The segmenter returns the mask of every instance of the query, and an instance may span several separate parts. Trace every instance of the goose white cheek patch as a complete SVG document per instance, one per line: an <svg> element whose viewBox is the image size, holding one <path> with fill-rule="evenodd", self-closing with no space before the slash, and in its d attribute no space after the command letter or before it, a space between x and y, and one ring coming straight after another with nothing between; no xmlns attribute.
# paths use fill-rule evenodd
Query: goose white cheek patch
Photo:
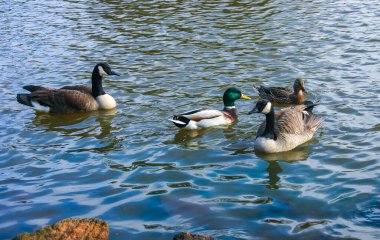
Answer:
<svg viewBox="0 0 380 240"><path fill-rule="evenodd" d="M270 111L271 107L271 103L269 102L268 102L265 107L262 111L263 114L268 114Z"/></svg>
<svg viewBox="0 0 380 240"><path fill-rule="evenodd" d="M100 76L103 76L104 77L108 75L104 70L102 66L98 66L98 68Z"/></svg>

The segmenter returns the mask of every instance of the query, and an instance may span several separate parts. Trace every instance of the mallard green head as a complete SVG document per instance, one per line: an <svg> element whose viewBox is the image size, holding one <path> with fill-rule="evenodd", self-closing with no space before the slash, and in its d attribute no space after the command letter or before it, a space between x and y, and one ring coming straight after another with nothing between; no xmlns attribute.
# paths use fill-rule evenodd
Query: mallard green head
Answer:
<svg viewBox="0 0 380 240"><path fill-rule="evenodd" d="M234 87L230 87L224 92L223 99L224 104L226 107L230 107L235 106L234 102L239 99L250 100L251 98L241 93L241 92L238 88Z"/></svg>
<svg viewBox="0 0 380 240"><path fill-rule="evenodd" d="M297 93L302 90L302 91L306 93L306 91L304 87L304 81L303 79L299 79L299 78L295 80L293 87L295 93Z"/></svg>

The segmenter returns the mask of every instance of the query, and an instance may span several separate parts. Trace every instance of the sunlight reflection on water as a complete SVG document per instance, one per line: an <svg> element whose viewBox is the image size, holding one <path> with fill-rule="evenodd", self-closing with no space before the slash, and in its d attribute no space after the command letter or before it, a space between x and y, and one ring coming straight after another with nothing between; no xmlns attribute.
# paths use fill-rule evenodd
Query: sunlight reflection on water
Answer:
<svg viewBox="0 0 380 240"><path fill-rule="evenodd" d="M330 239L339 238L377 239L379 226L378 179L380 164L376 161L380 149L378 99L380 86L379 75L379 4L354 1L319 2L313 1L290 2L280 1L230 2L226 3L105 1L86 2L73 0L40 2L34 1L0 2L2 40L0 67L1 76L0 91L2 123L0 133L0 238L10 238L23 231L30 231L67 217L99 217L110 223L111 239L171 239L176 232L188 230L225 239L280 238ZM313 140L292 151L276 154L256 154L252 147L257 126L264 118L246 115L258 99L252 84L291 86L295 77L304 77L310 100L321 102L314 110L326 120ZM116 111L63 115L37 114L16 102L15 94L23 91L22 86L28 84L41 84L54 87L70 84L88 84L94 63L106 60L124 76L105 80L105 90L118 101ZM203 107L222 108L222 92L233 84L255 100L237 102L241 120L233 126L192 132L178 131L167 119L176 113Z"/></svg>

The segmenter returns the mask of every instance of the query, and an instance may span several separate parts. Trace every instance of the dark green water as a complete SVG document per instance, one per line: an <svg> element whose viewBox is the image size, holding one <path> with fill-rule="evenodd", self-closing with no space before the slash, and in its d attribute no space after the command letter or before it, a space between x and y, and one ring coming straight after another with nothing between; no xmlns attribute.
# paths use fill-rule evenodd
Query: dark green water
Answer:
<svg viewBox="0 0 380 240"><path fill-rule="evenodd" d="M110 239L171 239L177 232L188 230L225 239L380 239L380 217L379 178L380 132L380 4L376 1L231 1L224 3L181 1L22 1L0 1L0 97L1 103L0 144L0 239L10 238L23 231L29 232L67 217L96 217L106 220L110 226ZM252 88L253 84L291 86L295 77L303 77L311 99L322 103L314 111L326 120L313 140L291 152L272 155L256 155L253 149L253 140L257 126L263 119L261 115L251 116L246 114L256 102L257 94ZM100 61L106 61L124 75L110 78L105 83L105 88L118 102L117 111L68 115L39 114L16 102L15 96L25 84L41 84L53 87L89 83L93 66ZM228 86L237 86L255 100L237 102L241 121L227 129L214 129L198 132L181 132L167 120L173 114L201 107L222 108L221 94Z"/></svg>

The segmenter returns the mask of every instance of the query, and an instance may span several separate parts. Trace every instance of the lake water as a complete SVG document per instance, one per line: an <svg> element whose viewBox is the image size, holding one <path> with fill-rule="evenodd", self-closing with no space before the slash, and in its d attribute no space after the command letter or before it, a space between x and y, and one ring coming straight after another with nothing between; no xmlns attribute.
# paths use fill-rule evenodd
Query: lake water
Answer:
<svg viewBox="0 0 380 240"><path fill-rule="evenodd" d="M230 1L223 3L211 3L207 1L31 1L0 1L0 101L0 239L9 239L22 232L30 232L64 218L75 217L96 217L106 220L110 226L110 239L170 239L177 233L186 230L225 239L380 239L379 161L380 151L380 2L347 0L327 1ZM265 117L261 115L247 115L258 99L252 84L291 86L296 77L303 77L311 100L321 102L314 112L324 118L324 124L311 141L292 151L279 154L254 154L253 143L257 126ZM115 111L65 115L37 114L31 109L16 102L16 93L23 93L22 85L39 84L54 87L76 84L89 84L93 66L99 61L106 61L123 76L111 76L104 82L105 90L117 100L118 106ZM222 108L221 95L228 86L237 86L254 100L236 102L241 121L230 127L194 132L180 131L167 120L174 114L202 107Z"/></svg>

